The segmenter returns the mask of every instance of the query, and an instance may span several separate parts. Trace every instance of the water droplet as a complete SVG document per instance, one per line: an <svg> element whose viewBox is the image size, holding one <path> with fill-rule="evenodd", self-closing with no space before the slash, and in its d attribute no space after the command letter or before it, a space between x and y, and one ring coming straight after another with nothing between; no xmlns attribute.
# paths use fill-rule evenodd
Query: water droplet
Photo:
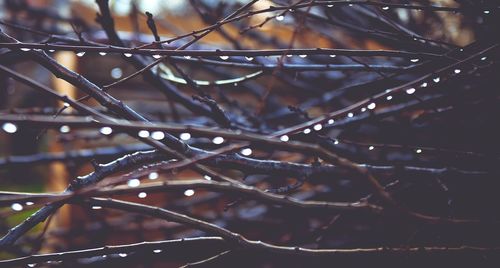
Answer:
<svg viewBox="0 0 500 268"><path fill-rule="evenodd" d="M34 205L34 202L28 201L25 203L28 207L29 206Z"/></svg>
<svg viewBox="0 0 500 268"><path fill-rule="evenodd" d="M281 21L285 20L284 19L284 16L282 15L280 15L276 17L276 20Z"/></svg>
<svg viewBox="0 0 500 268"><path fill-rule="evenodd" d="M189 140L191 138L191 134L189 133L181 133L180 135L180 139L183 140Z"/></svg>
<svg viewBox="0 0 500 268"><path fill-rule="evenodd" d="M220 59L225 60L229 59L229 56L220 56Z"/></svg>
<svg viewBox="0 0 500 268"><path fill-rule="evenodd" d="M414 94L416 90L415 88L410 88L406 90L406 93L409 94Z"/></svg>
<svg viewBox="0 0 500 268"><path fill-rule="evenodd" d="M55 50L54 49L50 49L50 50L47 51L51 53L55 52Z"/></svg>
<svg viewBox="0 0 500 268"><path fill-rule="evenodd" d="M415 63L419 61L419 59L417 58L413 59L410 59L410 61Z"/></svg>
<svg viewBox="0 0 500 268"><path fill-rule="evenodd" d="M208 175L204 175L204 179L208 180L212 180L212 178Z"/></svg>
<svg viewBox="0 0 500 268"><path fill-rule="evenodd" d="M64 101L63 106L66 108L70 107L70 104L65 102Z"/></svg>
<svg viewBox="0 0 500 268"><path fill-rule="evenodd" d="M437 77L432 80L436 83L440 82L440 77Z"/></svg>
<svg viewBox="0 0 500 268"><path fill-rule="evenodd" d="M83 57L85 54L85 52L78 52L75 54L79 57Z"/></svg>
<svg viewBox="0 0 500 268"><path fill-rule="evenodd" d="M162 252L162 250L160 249L156 249L152 251L157 254Z"/></svg>
<svg viewBox="0 0 500 268"><path fill-rule="evenodd" d="M241 154L245 156L248 156L252 154L252 149L248 148L245 148L241 150Z"/></svg>
<svg viewBox="0 0 500 268"><path fill-rule="evenodd" d="M428 86L429 85L425 82L420 85L423 89L424 88Z"/></svg>
<svg viewBox="0 0 500 268"><path fill-rule="evenodd" d="M287 135L282 135L280 138L281 141L285 142L289 141L289 136Z"/></svg>
<svg viewBox="0 0 500 268"><path fill-rule="evenodd" d="M418 154L419 154L423 151L421 149L417 149L414 151Z"/></svg>
<svg viewBox="0 0 500 268"><path fill-rule="evenodd" d="M146 138L149 137L150 134L149 131L145 130L141 130L138 132L138 136L142 138Z"/></svg>
<svg viewBox="0 0 500 268"><path fill-rule="evenodd" d="M161 131L155 131L151 133L151 137L156 140L161 140L165 138L165 134Z"/></svg>
<svg viewBox="0 0 500 268"><path fill-rule="evenodd" d="M387 96L386 99L388 100L390 100L394 97L390 96Z"/></svg>
<svg viewBox="0 0 500 268"><path fill-rule="evenodd" d="M484 61L487 59L486 55L485 57L483 57L479 60Z"/></svg>
<svg viewBox="0 0 500 268"><path fill-rule="evenodd" d="M347 117L351 118L355 115L351 112L347 114Z"/></svg>
<svg viewBox="0 0 500 268"><path fill-rule="evenodd" d="M249 61L251 61L255 58L247 56L246 56L245 59Z"/></svg>
<svg viewBox="0 0 500 268"><path fill-rule="evenodd" d="M374 102L370 103L367 107L368 109L372 110L376 108L376 104Z"/></svg>
<svg viewBox="0 0 500 268"><path fill-rule="evenodd" d="M306 58L308 56L304 54L300 55L299 56L299 57L304 58Z"/></svg>
<svg viewBox="0 0 500 268"><path fill-rule="evenodd" d="M11 209L15 211L21 211L23 210L23 206L21 204L17 203L13 203L11 206Z"/></svg>
<svg viewBox="0 0 500 268"><path fill-rule="evenodd" d="M6 123L4 123L2 127L3 130L8 133L12 133L10 134L17 132L17 126L15 124L8 122Z"/></svg>
<svg viewBox="0 0 500 268"><path fill-rule="evenodd" d="M130 179L129 181L128 179L127 185L130 187L138 187L140 184L140 180L138 179Z"/></svg>
<svg viewBox="0 0 500 268"><path fill-rule="evenodd" d="M60 132L63 133L69 133L70 131L70 127L68 125L64 125L60 127Z"/></svg>
<svg viewBox="0 0 500 268"><path fill-rule="evenodd" d="M193 189L187 189L186 191L185 189L184 195L190 197L188 196L193 196L195 192Z"/></svg>
<svg viewBox="0 0 500 268"><path fill-rule="evenodd" d="M315 125L314 125L313 129L317 131L321 130L323 127L321 124L317 124Z"/></svg>
<svg viewBox="0 0 500 268"><path fill-rule="evenodd" d="M362 107L361 110L361 112L365 112L367 109L364 107Z"/></svg>
<svg viewBox="0 0 500 268"><path fill-rule="evenodd" d="M191 56L187 55L183 57L186 59L191 59Z"/></svg>
<svg viewBox="0 0 500 268"><path fill-rule="evenodd" d="M311 129L307 128L302 131L304 132L302 133L307 134L311 133Z"/></svg>
<svg viewBox="0 0 500 268"><path fill-rule="evenodd" d="M31 263L26 265L29 267L35 267L36 265L36 263Z"/></svg>
<svg viewBox="0 0 500 268"><path fill-rule="evenodd" d="M155 180L159 178L159 174L156 172L151 172L148 176L149 179L151 180Z"/></svg>
<svg viewBox="0 0 500 268"><path fill-rule="evenodd" d="M222 144L224 142L224 138L219 136L214 138L213 138L212 142L215 144Z"/></svg>
<svg viewBox="0 0 500 268"><path fill-rule="evenodd" d="M123 55L128 58L129 57L133 56L132 55L131 53L124 53Z"/></svg>
<svg viewBox="0 0 500 268"><path fill-rule="evenodd" d="M368 150L372 150L376 147L373 146L369 146Z"/></svg>
<svg viewBox="0 0 500 268"><path fill-rule="evenodd" d="M119 253L118 255L121 257L127 257L127 253Z"/></svg>
<svg viewBox="0 0 500 268"><path fill-rule="evenodd" d="M483 13L485 14L489 14L491 12L488 10L484 10Z"/></svg>
<svg viewBox="0 0 500 268"><path fill-rule="evenodd" d="M29 48L20 48L21 51L25 51L26 52L32 50Z"/></svg>
<svg viewBox="0 0 500 268"><path fill-rule="evenodd" d="M104 56L108 53L105 52L99 52L99 55Z"/></svg>
<svg viewBox="0 0 500 268"><path fill-rule="evenodd" d="M328 124L334 124L335 120L333 119L329 119L328 122Z"/></svg>
<svg viewBox="0 0 500 268"><path fill-rule="evenodd" d="M110 127L103 127L100 129L100 133L104 135L110 135L112 132L112 128Z"/></svg>
<svg viewBox="0 0 500 268"><path fill-rule="evenodd" d="M142 199L147 197L147 193L145 192L140 192L138 195L138 197Z"/></svg>
<svg viewBox="0 0 500 268"><path fill-rule="evenodd" d="M100 206L92 206L91 209L95 210L99 210L103 208Z"/></svg>
<svg viewBox="0 0 500 268"><path fill-rule="evenodd" d="M161 55L156 54L151 56L154 58L157 59L161 58Z"/></svg>
<svg viewBox="0 0 500 268"><path fill-rule="evenodd" d="M330 8L334 6L333 4L326 5L328 6L326 7Z"/></svg>
<svg viewBox="0 0 500 268"><path fill-rule="evenodd" d="M387 6L382 7L383 10L389 10L389 7Z"/></svg>
<svg viewBox="0 0 500 268"><path fill-rule="evenodd" d="M458 74L462 71L459 69L455 69L454 72L456 74Z"/></svg>
<svg viewBox="0 0 500 268"><path fill-rule="evenodd" d="M292 54L287 54L286 57L290 57L289 58L293 56Z"/></svg>
<svg viewBox="0 0 500 268"><path fill-rule="evenodd" d="M334 54L330 54L329 57L334 58L337 56Z"/></svg>
<svg viewBox="0 0 500 268"><path fill-rule="evenodd" d="M340 143L339 142L338 140L334 140L334 144L336 145Z"/></svg>

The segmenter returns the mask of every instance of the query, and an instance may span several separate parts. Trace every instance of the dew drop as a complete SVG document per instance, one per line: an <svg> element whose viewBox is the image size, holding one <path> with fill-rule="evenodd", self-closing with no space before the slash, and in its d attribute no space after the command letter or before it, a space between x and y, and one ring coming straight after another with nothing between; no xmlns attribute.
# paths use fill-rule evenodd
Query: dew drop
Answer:
<svg viewBox="0 0 500 268"><path fill-rule="evenodd" d="M157 59L161 58L161 55L156 54L151 56L154 58Z"/></svg>
<svg viewBox="0 0 500 268"><path fill-rule="evenodd" d="M437 77L432 80L436 83L440 82L440 77Z"/></svg>
<svg viewBox="0 0 500 268"><path fill-rule="evenodd" d="M15 124L8 122L6 123L4 123L2 127L3 130L8 133L12 133L10 134L17 132L17 126Z"/></svg>
<svg viewBox="0 0 500 268"><path fill-rule="evenodd" d="M281 141L285 142L289 141L289 136L287 135L282 135L280 138Z"/></svg>
<svg viewBox="0 0 500 268"><path fill-rule="evenodd" d="M417 58L413 59L410 59L410 61L415 63L419 61L419 59Z"/></svg>
<svg viewBox="0 0 500 268"><path fill-rule="evenodd" d="M85 52L78 52L75 54L79 57L83 57L85 54Z"/></svg>
<svg viewBox="0 0 500 268"><path fill-rule="evenodd" d="M160 249L156 249L152 251L157 254L162 252L162 250Z"/></svg>
<svg viewBox="0 0 500 268"><path fill-rule="evenodd" d="M127 257L127 253L119 253L118 255L121 257Z"/></svg>
<svg viewBox="0 0 500 268"><path fill-rule="evenodd" d="M161 140L165 138L165 134L161 131L155 131L151 133L151 137L156 140Z"/></svg>
<svg viewBox="0 0 500 268"><path fill-rule="evenodd" d="M100 206L92 206L91 209L95 210L99 210L103 208Z"/></svg>
<svg viewBox="0 0 500 268"><path fill-rule="evenodd" d="M26 265L29 267L34 267L37 265L35 263L31 263Z"/></svg>
<svg viewBox="0 0 500 268"><path fill-rule="evenodd" d="M367 107L368 109L372 110L376 108L376 104L374 102L370 103Z"/></svg>
<svg viewBox="0 0 500 268"><path fill-rule="evenodd" d="M414 89L416 88L410 88L406 90L406 93L409 94L414 94L416 90Z"/></svg>
<svg viewBox="0 0 500 268"><path fill-rule="evenodd" d="M25 203L28 207L29 206L34 205L34 202L28 201Z"/></svg>
<svg viewBox="0 0 500 268"><path fill-rule="evenodd" d="M63 133L69 133L70 131L70 127L68 125L64 125L60 127L60 132Z"/></svg>
<svg viewBox="0 0 500 268"><path fill-rule="evenodd" d="M330 8L334 6L333 4L326 5L328 6L326 7Z"/></svg>
<svg viewBox="0 0 500 268"><path fill-rule="evenodd" d="M302 133L307 134L311 133L311 129L307 128L302 131L304 132Z"/></svg>
<svg viewBox="0 0 500 268"><path fill-rule="evenodd" d="M248 148L245 148L241 150L241 154L245 156L250 156L252 153L252 149Z"/></svg>
<svg viewBox="0 0 500 268"><path fill-rule="evenodd" d="M418 154L419 154L423 151L421 149L417 149L414 151Z"/></svg>
<svg viewBox="0 0 500 268"><path fill-rule="evenodd" d="M304 58L306 58L308 56L304 54L300 55L299 56L299 57Z"/></svg>
<svg viewBox="0 0 500 268"><path fill-rule="evenodd" d="M191 56L187 55L183 57L186 59L191 59Z"/></svg>
<svg viewBox="0 0 500 268"><path fill-rule="evenodd" d="M376 147L373 146L369 146L368 150L372 150Z"/></svg>
<svg viewBox="0 0 500 268"><path fill-rule="evenodd" d="M365 112L367 109L364 107L362 107L361 110L361 112Z"/></svg>
<svg viewBox="0 0 500 268"><path fill-rule="evenodd" d="M249 61L251 61L255 58L247 56L246 56L245 59Z"/></svg>
<svg viewBox="0 0 500 268"><path fill-rule="evenodd" d="M148 179L153 180L155 180L159 178L159 174L156 172L152 172L148 175Z"/></svg>
<svg viewBox="0 0 500 268"><path fill-rule="evenodd" d="M23 51L27 52L31 50L30 48L20 48L21 51Z"/></svg>
<svg viewBox="0 0 500 268"><path fill-rule="evenodd" d="M50 50L47 51L51 53L55 52L55 50L54 49L50 49Z"/></svg>
<svg viewBox="0 0 500 268"><path fill-rule="evenodd" d="M484 61L488 58L487 57L483 57L479 60Z"/></svg>
<svg viewBox="0 0 500 268"><path fill-rule="evenodd" d="M317 131L321 130L323 127L321 124L317 124L315 125L314 125L313 129Z"/></svg>
<svg viewBox="0 0 500 268"><path fill-rule="evenodd" d="M99 52L99 55L104 56L108 53L105 52Z"/></svg>
<svg viewBox="0 0 500 268"><path fill-rule="evenodd" d="M123 55L128 58L132 56L132 54L130 53L124 53Z"/></svg>
<svg viewBox="0 0 500 268"><path fill-rule="evenodd" d="M276 17L276 20L279 21L283 21L284 20L284 16L282 15L280 15Z"/></svg>
<svg viewBox="0 0 500 268"><path fill-rule="evenodd" d="M100 133L104 135L110 135L112 132L112 128L110 127L103 127L100 129Z"/></svg>
<svg viewBox="0 0 500 268"><path fill-rule="evenodd" d="M491 12L488 10L484 10L483 13L485 14L489 14Z"/></svg>
<svg viewBox="0 0 500 268"><path fill-rule="evenodd" d="M142 138L146 138L149 137L150 134L149 131L145 130L141 130L138 132L138 136Z"/></svg>
<svg viewBox="0 0 500 268"><path fill-rule="evenodd" d="M334 58L337 56L334 54L330 54L329 57Z"/></svg>
<svg viewBox="0 0 500 268"><path fill-rule="evenodd" d="M13 203L11 206L11 209L15 211L21 211L23 210L23 206L21 204L17 203Z"/></svg>
<svg viewBox="0 0 500 268"><path fill-rule="evenodd" d="M391 96L387 96L386 99L388 100L392 100L393 97Z"/></svg>
<svg viewBox="0 0 500 268"><path fill-rule="evenodd" d="M212 178L208 175L204 175L204 179L208 180L212 180Z"/></svg>
<svg viewBox="0 0 500 268"><path fill-rule="evenodd" d="M191 134L189 133L181 133L180 135L180 139L185 141L190 139L191 138Z"/></svg>
<svg viewBox="0 0 500 268"><path fill-rule="evenodd" d="M328 122L328 124L334 124L335 120L334 122L334 119L329 119Z"/></svg>
<svg viewBox="0 0 500 268"><path fill-rule="evenodd" d="M351 112L346 115L350 118L351 118L355 115Z"/></svg>
<svg viewBox="0 0 500 268"><path fill-rule="evenodd" d="M382 7L383 10L389 10L389 7L387 6Z"/></svg>
<svg viewBox="0 0 500 268"><path fill-rule="evenodd" d="M455 69L454 72L456 74L458 74L462 71L459 69Z"/></svg>
<svg viewBox="0 0 500 268"><path fill-rule="evenodd" d="M339 142L338 140L334 140L334 144L336 145L340 143Z"/></svg>
<svg viewBox="0 0 500 268"><path fill-rule="evenodd" d="M140 192L138 195L138 197L142 199L147 197L147 193L145 192Z"/></svg>
<svg viewBox="0 0 500 268"><path fill-rule="evenodd" d="M140 184L140 180L138 179L130 179L129 181L128 179L127 185L130 187L138 187Z"/></svg>
<svg viewBox="0 0 500 268"><path fill-rule="evenodd" d="M423 89L424 88L428 86L427 82L425 82L420 85Z"/></svg>
<svg viewBox="0 0 500 268"><path fill-rule="evenodd" d="M190 197L188 196L193 196L195 192L193 189L188 189L184 191L184 195Z"/></svg>
<svg viewBox="0 0 500 268"><path fill-rule="evenodd" d="M212 142L215 144L222 144L224 142L224 138L219 136L214 138L213 138Z"/></svg>
<svg viewBox="0 0 500 268"><path fill-rule="evenodd" d="M220 59L225 60L229 59L229 56L220 56Z"/></svg>

